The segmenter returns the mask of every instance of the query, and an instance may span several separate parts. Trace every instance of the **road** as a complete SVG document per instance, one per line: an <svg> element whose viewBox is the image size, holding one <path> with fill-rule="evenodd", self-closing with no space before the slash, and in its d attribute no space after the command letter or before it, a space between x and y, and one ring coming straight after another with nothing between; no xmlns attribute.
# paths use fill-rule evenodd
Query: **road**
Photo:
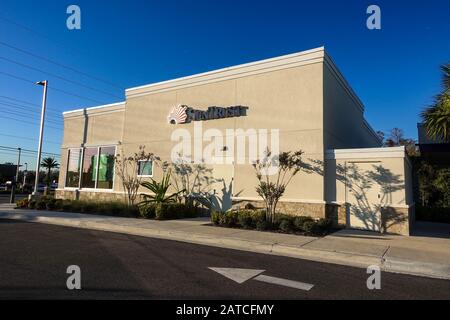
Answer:
<svg viewBox="0 0 450 320"><path fill-rule="evenodd" d="M450 281L386 273L381 274L381 290L368 290L366 284L367 275L364 269L308 261L290 258L260 254L136 236L0 219L0 299L279 299L450 299ZM308 291L252 280L239 284L213 271L208 267L264 269L264 275L312 284L313 288ZM66 270L69 265L78 265L81 270L81 290L68 290L66 286L67 277Z"/></svg>

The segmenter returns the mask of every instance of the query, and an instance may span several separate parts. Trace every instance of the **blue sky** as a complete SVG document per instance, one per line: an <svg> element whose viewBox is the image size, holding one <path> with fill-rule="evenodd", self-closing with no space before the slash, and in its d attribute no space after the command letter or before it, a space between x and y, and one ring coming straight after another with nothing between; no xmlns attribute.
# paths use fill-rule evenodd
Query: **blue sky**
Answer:
<svg viewBox="0 0 450 320"><path fill-rule="evenodd" d="M126 88L300 51L323 45L366 106L366 118L375 130L387 131L394 127L404 128L407 137L417 138L416 127L421 109L432 101L432 97L440 90L439 65L450 61L450 1L443 1L292 1L239 0L218 1L110 1L39 1L1 0L0 8L0 146L20 147L33 150L37 149L39 107L43 89L30 82L48 78L50 85L48 101L49 121L45 133L44 151L58 154L62 135L61 111L120 101ZM366 29L366 8L371 4L380 5L382 14L382 30L371 30ZM76 3L81 9L81 30L68 30L66 26L66 7ZM0 149L0 162L15 161L16 156ZM34 157L28 154L24 159L34 168ZM25 53L24 51L51 60L45 61ZM61 64L73 69L62 68Z"/></svg>

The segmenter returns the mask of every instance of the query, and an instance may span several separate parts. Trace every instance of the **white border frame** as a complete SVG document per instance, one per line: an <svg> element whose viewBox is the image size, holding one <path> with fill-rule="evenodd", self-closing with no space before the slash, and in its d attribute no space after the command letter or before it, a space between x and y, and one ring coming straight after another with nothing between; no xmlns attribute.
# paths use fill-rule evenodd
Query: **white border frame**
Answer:
<svg viewBox="0 0 450 320"><path fill-rule="evenodd" d="M114 147L115 149L114 156L117 157L117 145L109 144L110 145L87 146L77 147L73 147L67 148L68 155L70 154L70 150L75 149L81 150L81 159L79 171L80 176L78 184L78 187L66 187L66 180L64 184L63 190L75 191L77 190L81 191L98 192L114 192L115 184L115 180L116 172L114 167L114 170L112 188L98 188L98 174L100 154L101 148ZM86 148L97 148L97 157L96 170L95 183L94 188L82 187L82 175L84 164L84 154ZM65 175L67 178L67 172L68 166L66 166L66 171ZM69 159L67 158L67 164ZM152 170L153 173L153 167Z"/></svg>
<svg viewBox="0 0 450 320"><path fill-rule="evenodd" d="M67 149L67 157L65 174L64 189L71 190L76 190L80 188L81 175L81 171L83 154L83 148L81 147L73 147ZM80 152L79 157L80 155L79 162L79 168L78 172L80 176L79 175L78 187L67 187L66 184L67 182L68 166L70 160L70 156L71 150L79 150Z"/></svg>
<svg viewBox="0 0 450 320"><path fill-rule="evenodd" d="M139 175L139 164L138 165L137 170L137 174L136 172L138 178L153 178L154 174L154 161L150 159L148 160L138 160L139 163L142 162L151 162L152 164L152 168L151 166L152 172L151 170L151 175Z"/></svg>

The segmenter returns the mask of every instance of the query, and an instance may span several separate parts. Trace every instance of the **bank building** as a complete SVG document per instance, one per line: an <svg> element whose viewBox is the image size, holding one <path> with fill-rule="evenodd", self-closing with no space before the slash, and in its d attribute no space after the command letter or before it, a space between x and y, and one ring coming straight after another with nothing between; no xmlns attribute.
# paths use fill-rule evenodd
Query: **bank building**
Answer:
<svg viewBox="0 0 450 320"><path fill-rule="evenodd" d="M414 219L411 166L403 147L382 148L380 138L364 118L364 106L323 47L157 83L126 89L124 102L64 112L64 135L61 153L61 172L56 197L71 199L120 200L126 196L119 178L114 172L115 154L133 154L141 146L170 163L173 150L180 142L172 138L176 129L194 135L200 126L203 133L210 129L224 133L228 130L267 130L271 142L271 135L276 131L280 151L302 150L305 163L310 163L309 170L298 173L289 185L277 208L281 212L294 215L307 215L317 218L328 217L342 227L389 232L408 235ZM251 161L235 162L236 148L230 148L230 140L223 139L223 144L214 156L221 161L208 164L215 182L208 186L213 194L229 205L242 207L249 203L261 207L262 200L255 191L257 180ZM136 174L145 179L152 177L156 180L161 179L161 169L149 162L140 164ZM253 146L248 136L246 140L247 149ZM191 139L192 150L199 139Z"/></svg>

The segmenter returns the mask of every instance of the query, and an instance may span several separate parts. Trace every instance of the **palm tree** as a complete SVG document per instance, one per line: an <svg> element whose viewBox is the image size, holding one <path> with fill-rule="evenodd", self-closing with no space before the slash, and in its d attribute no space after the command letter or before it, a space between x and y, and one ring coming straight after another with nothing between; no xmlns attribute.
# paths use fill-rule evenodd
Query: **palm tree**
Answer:
<svg viewBox="0 0 450 320"><path fill-rule="evenodd" d="M443 78L442 82L443 86L443 92L436 96L435 103L424 110L421 114L425 127L427 135L431 138L437 140L441 140L444 142L450 142L450 64L446 64L441 67L443 74Z"/></svg>
<svg viewBox="0 0 450 320"><path fill-rule="evenodd" d="M47 169L47 184L49 187L50 183L50 178L51 170L59 167L59 163L53 158L52 157L48 157L43 159L42 158L41 166Z"/></svg>

